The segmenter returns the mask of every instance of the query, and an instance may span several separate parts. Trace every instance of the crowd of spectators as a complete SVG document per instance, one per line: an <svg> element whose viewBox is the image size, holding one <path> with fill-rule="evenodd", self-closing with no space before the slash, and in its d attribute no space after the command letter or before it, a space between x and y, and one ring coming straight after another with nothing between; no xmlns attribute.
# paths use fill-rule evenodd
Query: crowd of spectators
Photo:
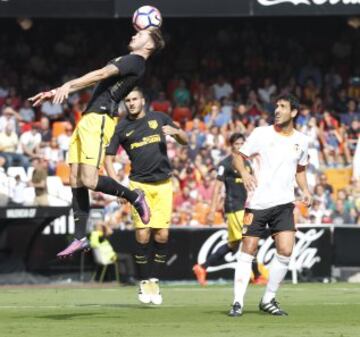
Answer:
<svg viewBox="0 0 360 337"><path fill-rule="evenodd" d="M173 225L209 225L207 217L216 175L216 164L228 153L227 140L232 132L241 132L247 137L255 127L271 124L275 98L281 94L291 92L300 97L301 107L296 123L296 128L309 136L310 145L309 183L314 193L314 206L308 211L298 202L295 213L298 223L360 224L360 148L359 141L360 119L360 64L359 31L346 26L338 17L321 21L322 29L317 29L318 21L307 22L309 34L300 29L303 22L284 20L270 26L270 21L246 21L240 24L235 21L214 20L211 25L204 25L204 21L170 21L166 31L167 48L149 64L144 86L146 91L150 109L167 113L189 133L190 142L188 147L178 146L169 138L168 152L174 169L173 181L175 187ZM88 90L73 94L63 106L46 102L38 109L33 109L25 97L60 84L66 80L102 66L110 59L122 53L130 36L129 22L104 21L101 31L86 22L68 24L60 31L53 31L53 23L39 22L29 31L24 31L10 23L7 31L0 34L0 43L9 47L0 49L0 164L5 172L10 167L18 165L28 169L35 161L47 166L49 175L56 175L58 166L66 159L71 133L92 93ZM130 222L128 205L119 205L116 199L92 192L93 205L104 206L111 221L125 225ZM337 170L353 170L352 178L340 188L328 184L326 171ZM117 157L120 181L126 185L130 166L124 151L120 150ZM224 224L220 202L213 225ZM63 126L60 134L53 131L59 123ZM16 184L21 183L18 176Z"/></svg>

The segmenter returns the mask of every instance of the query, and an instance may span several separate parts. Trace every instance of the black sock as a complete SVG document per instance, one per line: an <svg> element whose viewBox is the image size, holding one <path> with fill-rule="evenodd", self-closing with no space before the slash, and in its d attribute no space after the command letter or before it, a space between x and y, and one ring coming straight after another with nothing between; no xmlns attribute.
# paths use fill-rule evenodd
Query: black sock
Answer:
<svg viewBox="0 0 360 337"><path fill-rule="evenodd" d="M72 200L73 213L75 226L75 233L74 235L76 239L80 239L86 236L87 222L89 216L90 208L89 193L87 187L82 187L78 188L72 188L73 199Z"/></svg>
<svg viewBox="0 0 360 337"><path fill-rule="evenodd" d="M201 265L205 268L210 267L208 266L214 265L229 252L231 251L231 249L227 244L222 246L217 250L217 251L209 256L206 261Z"/></svg>
<svg viewBox="0 0 360 337"><path fill-rule="evenodd" d="M134 204L134 203L138 197L137 193L132 191L124 186L120 184L115 180L110 177L106 176L99 176L97 186L96 185L95 191L103 192L103 193L124 198L132 204Z"/></svg>
<svg viewBox="0 0 360 337"><path fill-rule="evenodd" d="M159 279L161 275L162 270L166 264L168 252L168 243L161 243L154 241L153 244L153 262L151 272L151 277Z"/></svg>
<svg viewBox="0 0 360 337"><path fill-rule="evenodd" d="M149 260L148 262L149 256L149 243L143 244L140 243L136 241L136 246L134 256L135 263L137 267L138 275L139 280L144 280L149 279Z"/></svg>
<svg viewBox="0 0 360 337"><path fill-rule="evenodd" d="M254 278L256 279L262 274L259 271L258 263L256 259L254 259L252 263L252 271L254 275Z"/></svg>

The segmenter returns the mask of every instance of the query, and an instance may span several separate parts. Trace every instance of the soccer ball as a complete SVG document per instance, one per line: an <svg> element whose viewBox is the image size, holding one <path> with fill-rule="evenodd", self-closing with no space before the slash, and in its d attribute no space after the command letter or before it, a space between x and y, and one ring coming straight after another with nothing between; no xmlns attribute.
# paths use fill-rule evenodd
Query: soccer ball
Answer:
<svg viewBox="0 0 360 337"><path fill-rule="evenodd" d="M162 23L162 17L160 11L156 8L152 6L142 6L135 11L133 15L132 22L134 27L137 31L146 29L151 28L160 28Z"/></svg>

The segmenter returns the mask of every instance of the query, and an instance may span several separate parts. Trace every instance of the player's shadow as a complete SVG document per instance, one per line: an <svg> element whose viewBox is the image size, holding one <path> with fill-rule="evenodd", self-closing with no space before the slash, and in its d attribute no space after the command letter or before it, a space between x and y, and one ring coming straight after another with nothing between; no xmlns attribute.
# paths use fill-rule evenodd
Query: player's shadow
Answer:
<svg viewBox="0 0 360 337"><path fill-rule="evenodd" d="M98 315L102 315L104 313L99 312L95 312L91 313L91 312L89 313L76 313L58 314L50 315L38 316L37 318L53 320L61 320L59 321L65 320L63 321L81 317L86 317Z"/></svg>
<svg viewBox="0 0 360 337"><path fill-rule="evenodd" d="M137 309L156 309L156 306L137 304L79 304L75 306L78 307L93 307L112 308L118 308Z"/></svg>
<svg viewBox="0 0 360 337"><path fill-rule="evenodd" d="M230 318L234 318L230 316L229 315L229 311L217 310L208 310L203 312L209 315L216 315L227 316ZM245 316L252 315L250 316L258 315L256 316L263 314L258 311L260 310L245 310L247 311L242 314Z"/></svg>

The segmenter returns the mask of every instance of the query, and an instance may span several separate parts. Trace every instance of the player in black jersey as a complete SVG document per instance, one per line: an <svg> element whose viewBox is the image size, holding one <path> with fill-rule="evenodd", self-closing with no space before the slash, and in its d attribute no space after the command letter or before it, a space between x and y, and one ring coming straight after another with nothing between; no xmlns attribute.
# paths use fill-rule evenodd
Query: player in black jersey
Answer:
<svg viewBox="0 0 360 337"><path fill-rule="evenodd" d="M146 225L136 212L132 212L135 228L136 249L134 255L135 262L138 266L140 282L139 299L142 303L162 304L162 298L159 288L159 278L162 267L166 264L167 252L167 246L172 209L173 192L171 178L171 166L167 154L166 135L172 136L179 144L186 145L188 141L186 133L175 125L170 117L162 112L145 112L145 100L141 89L135 87L124 100L128 113L126 117L119 122L106 152L105 167L110 176L116 179L116 173L113 167L113 160L120 144L128 155L131 162L130 183L130 188L143 190L151 211L151 221ZM152 247L152 266L150 267L150 249ZM153 242L149 241L153 234Z"/></svg>
<svg viewBox="0 0 360 337"><path fill-rule="evenodd" d="M130 54L113 59L105 67L91 72L83 76L67 82L60 87L47 92L42 92L30 98L34 106L38 106L45 100L52 99L54 103L61 103L72 93L96 84L92 97L86 109L71 138L69 151L70 179L73 195L73 204L75 227L75 240L64 250L56 255L59 257L65 257L88 247L88 241L86 237L86 225L90 208L88 189L89 189L124 198L133 204L145 224L150 221L150 213L142 191L131 191L118 183L110 177L98 175L99 167L103 161L105 148L109 143L117 122L116 116L119 102L135 87L144 75L146 60L155 52L164 47L164 41L159 29L151 30L142 30L133 36L129 44Z"/></svg>
<svg viewBox="0 0 360 337"><path fill-rule="evenodd" d="M245 204L247 196L247 192L243 184L241 176L233 166L233 153L236 153L244 143L245 137L239 133L233 133L229 140L232 153L220 162L218 166L218 172L217 179L212 197L208 219L209 224L213 223L215 213L218 203L223 185L225 185L225 197L224 208L226 216L228 228L228 244L220 247L217 251L210 255L204 263L200 264L193 265L193 271L200 285L206 285L207 269L210 266L215 264L223 258L227 253L231 252L235 253L238 249L242 238L242 232ZM254 283L258 284L262 284L266 281L259 271L257 262L254 259L253 269L254 279Z"/></svg>

